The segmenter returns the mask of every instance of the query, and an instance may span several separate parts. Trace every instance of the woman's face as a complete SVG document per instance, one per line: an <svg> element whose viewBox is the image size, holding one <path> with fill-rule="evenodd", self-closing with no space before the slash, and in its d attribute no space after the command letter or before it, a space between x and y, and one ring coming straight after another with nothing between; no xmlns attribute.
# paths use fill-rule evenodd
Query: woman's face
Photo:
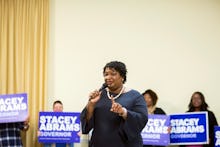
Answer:
<svg viewBox="0 0 220 147"><path fill-rule="evenodd" d="M113 68L106 68L104 72L104 78L105 82L108 86L108 88L114 90L120 88L123 84L123 80L124 80L123 78L118 71L117 71Z"/></svg>
<svg viewBox="0 0 220 147"><path fill-rule="evenodd" d="M197 108L201 107L202 103L202 102L201 98L199 94L194 94L192 97L192 103L195 108Z"/></svg>
<svg viewBox="0 0 220 147"><path fill-rule="evenodd" d="M55 103L55 105L53 107L53 111L56 112L63 112L63 105L59 103Z"/></svg>
<svg viewBox="0 0 220 147"><path fill-rule="evenodd" d="M146 93L145 95L144 93L144 98L146 102L148 107L153 106L153 103L152 99L150 95Z"/></svg>

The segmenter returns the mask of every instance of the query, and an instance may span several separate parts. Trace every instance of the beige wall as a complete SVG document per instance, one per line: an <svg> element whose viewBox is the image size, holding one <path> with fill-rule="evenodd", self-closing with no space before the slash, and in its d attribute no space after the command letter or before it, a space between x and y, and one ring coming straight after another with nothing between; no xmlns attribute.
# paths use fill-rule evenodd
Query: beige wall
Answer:
<svg viewBox="0 0 220 147"><path fill-rule="evenodd" d="M105 64L112 60L121 60L127 65L128 71L128 80L125 86L136 89L142 92L146 89L150 88L156 91L159 96L158 106L163 108L168 114L186 112L191 95L195 91L199 91L203 92L211 109L215 114L220 122L220 109L219 104L220 94L219 90L220 86L220 0L108 0L98 0L94 1L86 0L51 0L50 44L49 57L49 76L48 110L50 110L53 101L58 98L64 102L65 111L81 111L87 101L87 98L90 91L100 87L103 81L102 73L102 69Z"/></svg>

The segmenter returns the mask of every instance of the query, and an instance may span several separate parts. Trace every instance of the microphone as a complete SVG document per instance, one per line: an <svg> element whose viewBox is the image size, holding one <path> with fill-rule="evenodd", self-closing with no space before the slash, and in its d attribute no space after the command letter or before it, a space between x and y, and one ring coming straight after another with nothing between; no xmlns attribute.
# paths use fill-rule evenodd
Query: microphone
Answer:
<svg viewBox="0 0 220 147"><path fill-rule="evenodd" d="M103 91L103 90L107 87L109 86L105 83L103 83L101 89L100 87L99 92Z"/></svg>
<svg viewBox="0 0 220 147"><path fill-rule="evenodd" d="M103 83L99 90L99 92L101 92L107 87L108 87L106 83ZM94 98L90 97L89 100L90 101Z"/></svg>

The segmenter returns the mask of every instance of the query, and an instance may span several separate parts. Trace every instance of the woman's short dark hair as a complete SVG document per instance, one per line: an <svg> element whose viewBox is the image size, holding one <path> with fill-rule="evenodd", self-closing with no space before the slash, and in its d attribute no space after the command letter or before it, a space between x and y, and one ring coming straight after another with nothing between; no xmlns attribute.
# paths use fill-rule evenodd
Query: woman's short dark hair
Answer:
<svg viewBox="0 0 220 147"><path fill-rule="evenodd" d="M205 98L203 94L201 92L197 91L192 94L190 102L188 106L189 110L187 111L192 112L196 109L195 108L193 105L192 100L194 95L197 94L200 96L202 104L201 105L200 110L203 111L207 111L208 107L209 107L205 100Z"/></svg>
<svg viewBox="0 0 220 147"><path fill-rule="evenodd" d="M127 78L126 77L127 72L126 65L123 63L119 61L112 61L108 63L107 63L103 69L103 74L105 72L106 68L115 69L118 73L119 71L120 76L122 76L124 80L123 79L123 83L125 83Z"/></svg>
<svg viewBox="0 0 220 147"><path fill-rule="evenodd" d="M150 89L146 90L143 94L142 92L143 97L145 94L149 94L152 99L153 105L154 106L155 106L158 100L158 96L157 95L153 90Z"/></svg>

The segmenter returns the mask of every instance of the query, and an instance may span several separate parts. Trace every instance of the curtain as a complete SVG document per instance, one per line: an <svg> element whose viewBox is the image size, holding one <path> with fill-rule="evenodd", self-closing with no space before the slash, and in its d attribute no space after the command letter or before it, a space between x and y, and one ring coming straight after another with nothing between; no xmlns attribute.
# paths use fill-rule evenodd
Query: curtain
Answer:
<svg viewBox="0 0 220 147"><path fill-rule="evenodd" d="M28 94L28 108L30 119L30 127L28 131L22 135L24 147L36 147L41 146L37 141L38 119L38 115L39 111L43 111L46 105L47 87L47 59L48 37L49 9L49 0L0 0L0 94L5 94L24 93L24 92Z"/></svg>

